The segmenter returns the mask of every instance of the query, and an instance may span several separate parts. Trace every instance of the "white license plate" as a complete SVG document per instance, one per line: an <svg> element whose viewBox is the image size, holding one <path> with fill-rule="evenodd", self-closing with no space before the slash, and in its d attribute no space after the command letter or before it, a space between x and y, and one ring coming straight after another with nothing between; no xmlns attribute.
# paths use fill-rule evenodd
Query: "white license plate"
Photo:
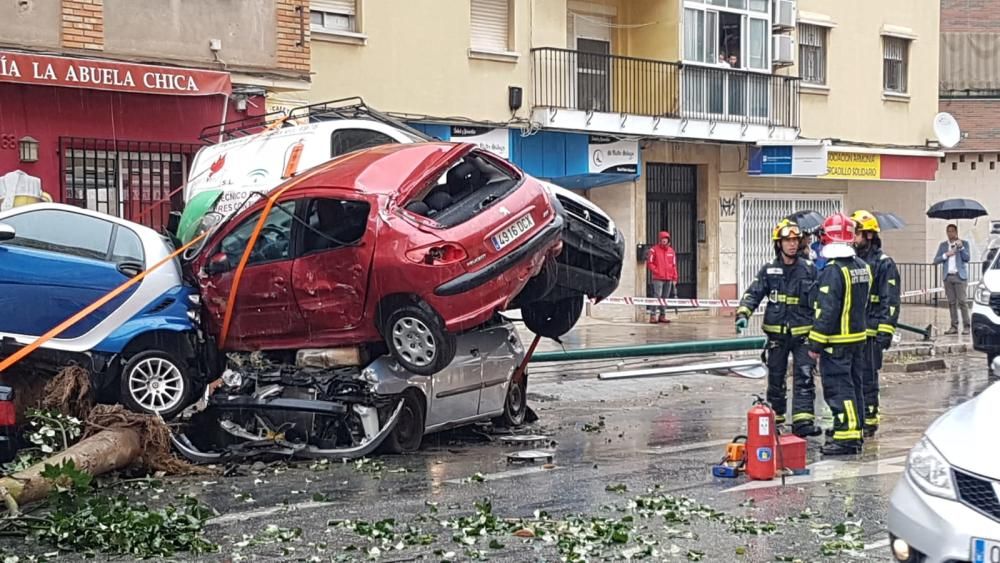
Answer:
<svg viewBox="0 0 1000 563"><path fill-rule="evenodd" d="M973 563L1000 563L1000 541L996 541L976 538L972 539L972 559Z"/></svg>
<svg viewBox="0 0 1000 563"><path fill-rule="evenodd" d="M491 238L493 246L497 251L501 250L522 236L534 226L533 218L530 214L526 214L518 219Z"/></svg>

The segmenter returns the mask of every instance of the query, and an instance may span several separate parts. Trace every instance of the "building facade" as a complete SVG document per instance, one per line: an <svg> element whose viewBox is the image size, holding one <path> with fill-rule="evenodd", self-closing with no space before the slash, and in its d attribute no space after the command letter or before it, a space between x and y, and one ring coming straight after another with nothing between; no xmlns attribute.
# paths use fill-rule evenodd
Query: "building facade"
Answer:
<svg viewBox="0 0 1000 563"><path fill-rule="evenodd" d="M1000 192L996 188L1000 175L1000 63L996 55L1000 47L1000 16L992 3L980 1L941 0L941 50L940 111L952 114L957 121L961 131L960 141L955 147L945 148L946 155L941 161L938 179L931 187L928 200L932 202L951 197L963 197L977 200L990 212L990 216L974 221L960 221L959 226L963 238L970 240L975 260L979 260L987 247L992 226L1000 216ZM926 254L929 258L944 237L944 221L927 221Z"/></svg>
<svg viewBox="0 0 1000 563"><path fill-rule="evenodd" d="M473 140L496 149L532 174L580 191L611 214L627 240L627 256L619 296L646 295L645 250L660 230L669 230L678 256L680 297L735 298L762 261L773 257L769 228L783 215L806 207L825 212L864 206L894 211L914 225L922 211L913 202L934 178L941 154L928 144L937 107L938 1L826 2L819 0L477 0L446 2L416 0L391 6L369 0L312 1L312 62L316 75L309 97L312 102L357 95L381 110L406 114L411 123L440 138ZM594 316L631 318L641 313L630 306L601 305L592 309ZM922 245L887 236L905 261L923 254Z"/></svg>
<svg viewBox="0 0 1000 563"><path fill-rule="evenodd" d="M222 0L195 3L152 0L5 0L0 3L0 175L17 172L36 178L51 199L75 204L160 227L171 206L152 204L170 197L186 180L188 166L209 126L263 112L289 93L306 89L310 81L308 0L245 0L238 3Z"/></svg>

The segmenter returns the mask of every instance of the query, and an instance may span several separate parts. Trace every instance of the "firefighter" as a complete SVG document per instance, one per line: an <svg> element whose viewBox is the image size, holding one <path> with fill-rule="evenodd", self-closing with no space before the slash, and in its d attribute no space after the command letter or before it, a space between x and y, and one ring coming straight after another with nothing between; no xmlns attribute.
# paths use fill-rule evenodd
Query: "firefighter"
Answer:
<svg viewBox="0 0 1000 563"><path fill-rule="evenodd" d="M858 256L868 264L872 272L872 285L867 315L867 334L863 374L863 392L865 405L864 432L865 438L874 437L880 423L879 404L879 371L882 366L883 352L891 346L898 322L901 303L899 271L893 259L883 252L879 224L876 217L866 210L856 210L850 218L856 223L854 247Z"/></svg>
<svg viewBox="0 0 1000 563"><path fill-rule="evenodd" d="M812 310L809 304L809 295L817 276L812 262L799 255L801 232L798 225L785 218L773 230L772 239L776 256L774 261L763 266L741 300L736 319L737 332L741 332L747 327L749 318L764 299L768 300L763 322L763 330L768 336L767 354L768 376L767 399L775 410L777 424L786 423L786 376L789 354L793 360L793 386L792 419L793 432L800 437L820 435L821 431L815 424L814 408L815 398L815 384L812 371L815 363L808 355L806 340L812 324Z"/></svg>
<svg viewBox="0 0 1000 563"><path fill-rule="evenodd" d="M864 404L862 374L867 325L867 309L872 280L871 270L867 263L856 256L853 246L855 235L854 222L844 214L835 213L824 221L823 254L829 261L820 273L815 293L815 316L812 330L809 334L810 357L819 362L824 395L834 417L833 432L821 451L826 455L853 455L861 452L863 441L863 422Z"/></svg>

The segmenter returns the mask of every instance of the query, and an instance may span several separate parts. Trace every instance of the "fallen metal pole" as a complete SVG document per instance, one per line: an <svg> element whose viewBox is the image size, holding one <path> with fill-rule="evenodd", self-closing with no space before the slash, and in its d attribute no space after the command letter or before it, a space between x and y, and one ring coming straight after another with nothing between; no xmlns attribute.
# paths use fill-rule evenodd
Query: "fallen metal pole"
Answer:
<svg viewBox="0 0 1000 563"><path fill-rule="evenodd" d="M722 362L714 362L698 364L691 364L635 370L599 373L598 378L602 380L611 380L680 374L697 372L739 368L756 367L764 364L758 359L740 360Z"/></svg>
<svg viewBox="0 0 1000 563"><path fill-rule="evenodd" d="M897 328L922 335L926 341L931 339L931 331L932 325L928 325L927 327L923 329L915 327L901 323L897 323Z"/></svg>
<svg viewBox="0 0 1000 563"><path fill-rule="evenodd" d="M543 352L535 353L532 358L532 363L614 359L691 354L725 352L749 350L762 350L766 343L766 337L746 337L739 338L676 342L630 346L626 346Z"/></svg>

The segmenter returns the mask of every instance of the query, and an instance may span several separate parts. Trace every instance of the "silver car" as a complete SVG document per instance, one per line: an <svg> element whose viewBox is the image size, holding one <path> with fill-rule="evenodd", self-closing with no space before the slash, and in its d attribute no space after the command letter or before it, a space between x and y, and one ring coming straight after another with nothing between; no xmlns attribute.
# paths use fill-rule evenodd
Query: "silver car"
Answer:
<svg viewBox="0 0 1000 563"><path fill-rule="evenodd" d="M992 385L975 398L948 411L933 423L919 442L910 452L905 472L891 495L888 524L892 554L897 561L912 563L939 563L949 562L1000 563L1000 451L997 447L997 433L1000 428L1000 385Z"/></svg>

